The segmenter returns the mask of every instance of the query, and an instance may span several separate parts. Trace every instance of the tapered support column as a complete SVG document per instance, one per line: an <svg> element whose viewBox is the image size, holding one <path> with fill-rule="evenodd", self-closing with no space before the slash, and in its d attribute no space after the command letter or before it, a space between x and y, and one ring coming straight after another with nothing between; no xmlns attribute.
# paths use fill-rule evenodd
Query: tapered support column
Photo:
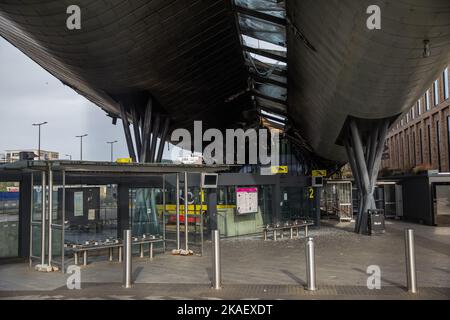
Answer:
<svg viewBox="0 0 450 320"><path fill-rule="evenodd" d="M124 132L130 157L134 162L145 163L159 163L162 159L165 144L169 132L170 118L161 115L157 113L153 112L153 101L151 95L142 113L133 105L126 106L123 101L120 104L120 110ZM131 116L133 129L130 128L130 124L128 116ZM160 140L159 147L157 143L158 137Z"/></svg>
<svg viewBox="0 0 450 320"><path fill-rule="evenodd" d="M159 130L160 124L160 116L158 115L156 115L155 120L153 124L153 130L151 139L150 156L148 162L154 163L155 162L156 146Z"/></svg>
<svg viewBox="0 0 450 320"><path fill-rule="evenodd" d="M366 131L363 135L355 119L350 119L348 125L347 136L344 143L354 178L360 194L360 205L358 211L358 215L355 226L355 232L366 234L368 233L368 209L376 209L375 200L373 194L379 171L386 136L388 131L389 121L385 120L380 121L370 133Z"/></svg>

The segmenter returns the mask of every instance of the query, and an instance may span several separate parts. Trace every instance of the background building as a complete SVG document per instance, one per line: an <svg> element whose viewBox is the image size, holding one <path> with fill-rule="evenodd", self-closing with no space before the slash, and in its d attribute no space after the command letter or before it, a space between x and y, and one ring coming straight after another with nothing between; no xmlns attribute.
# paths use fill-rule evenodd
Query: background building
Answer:
<svg viewBox="0 0 450 320"><path fill-rule="evenodd" d="M30 149L26 150L7 150L5 151L5 155L4 162L10 163L13 162L20 160L20 153L23 152L32 152L36 155L35 156L34 160L38 160L38 156L39 152L37 149ZM59 154L58 152L50 151L40 150L41 158L41 160L58 160L59 158Z"/></svg>
<svg viewBox="0 0 450 320"><path fill-rule="evenodd" d="M449 69L448 66L413 106L410 110L393 125L386 139L386 150L384 158L382 162L382 167L388 169L406 171L414 169L433 170L438 170L441 172L450 172L450 111L449 88Z"/></svg>

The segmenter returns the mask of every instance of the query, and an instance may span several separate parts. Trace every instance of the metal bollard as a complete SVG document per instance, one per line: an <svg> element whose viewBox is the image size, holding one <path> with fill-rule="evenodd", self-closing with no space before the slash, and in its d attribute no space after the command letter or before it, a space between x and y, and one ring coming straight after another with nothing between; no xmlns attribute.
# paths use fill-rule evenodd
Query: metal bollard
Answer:
<svg viewBox="0 0 450 320"><path fill-rule="evenodd" d="M220 250L220 237L219 230L213 230L212 233L212 265L213 269L212 284L213 289L220 290L221 288L221 271Z"/></svg>
<svg viewBox="0 0 450 320"><path fill-rule="evenodd" d="M417 293L417 286L415 257L414 234L414 229L405 229L405 248L407 276L407 287L409 292L413 293Z"/></svg>
<svg viewBox="0 0 450 320"><path fill-rule="evenodd" d="M123 237L123 253L124 259L123 257L124 268L123 283L123 287L127 288L131 288L132 282L132 245L131 230L124 230Z"/></svg>
<svg viewBox="0 0 450 320"><path fill-rule="evenodd" d="M307 286L306 290L313 291L317 290L316 283L315 257L314 241L313 237L308 237L306 243L305 247L306 257L307 280Z"/></svg>

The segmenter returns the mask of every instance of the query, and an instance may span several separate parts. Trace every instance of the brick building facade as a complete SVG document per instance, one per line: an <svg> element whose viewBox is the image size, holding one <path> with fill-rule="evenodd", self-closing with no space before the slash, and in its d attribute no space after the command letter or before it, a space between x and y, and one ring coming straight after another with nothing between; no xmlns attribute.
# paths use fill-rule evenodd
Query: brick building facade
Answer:
<svg viewBox="0 0 450 320"><path fill-rule="evenodd" d="M420 98L408 112L393 125L389 132L386 142L386 151L385 156L382 162L382 168L405 171L417 167L422 167L426 169L434 169L443 172L450 172L450 111L449 88L449 68L447 67L441 74L439 78L435 80L431 86Z"/></svg>

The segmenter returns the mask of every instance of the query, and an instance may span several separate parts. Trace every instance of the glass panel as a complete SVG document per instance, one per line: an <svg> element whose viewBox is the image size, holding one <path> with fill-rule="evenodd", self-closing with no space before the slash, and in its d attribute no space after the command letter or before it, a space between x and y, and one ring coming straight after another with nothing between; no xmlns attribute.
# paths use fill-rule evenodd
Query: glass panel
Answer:
<svg viewBox="0 0 450 320"><path fill-rule="evenodd" d="M445 99L449 99L449 75L448 68L446 68L443 74L443 78L444 92L444 97Z"/></svg>
<svg viewBox="0 0 450 320"><path fill-rule="evenodd" d="M265 13L276 17L285 18L286 14L285 15L285 10L283 6L275 0L235 0L235 4L242 7L253 10Z"/></svg>
<svg viewBox="0 0 450 320"><path fill-rule="evenodd" d="M162 189L152 188L132 188L130 191L130 223L133 236L142 236L143 234L160 235L161 233L159 219L160 214L158 213L157 204L157 199Z"/></svg>
<svg viewBox="0 0 450 320"><path fill-rule="evenodd" d="M42 186L33 186L33 197L32 220L32 255L36 257L41 257L41 229L42 215L41 217L42 209Z"/></svg>
<svg viewBox="0 0 450 320"><path fill-rule="evenodd" d="M251 37L251 36L242 35L243 43L245 45L252 48L259 49L263 49L277 51L280 53L284 53L283 56L286 57L287 48L283 46L277 45L266 41Z"/></svg>
<svg viewBox="0 0 450 320"><path fill-rule="evenodd" d="M238 13L238 18L240 29L242 34L258 39L262 40L281 46L285 46L286 42L285 27L260 19L248 16L244 14Z"/></svg>
<svg viewBox="0 0 450 320"><path fill-rule="evenodd" d="M433 85L434 93L434 104L435 106L439 104L439 84L438 80L436 80Z"/></svg>
<svg viewBox="0 0 450 320"><path fill-rule="evenodd" d="M288 89L277 86L269 84L265 84L257 82L255 84L255 88L256 90L264 95L275 98L277 99L286 101L287 99L287 90Z"/></svg>
<svg viewBox="0 0 450 320"><path fill-rule="evenodd" d="M63 242L62 235L63 220L62 222L62 207L60 203L62 204L62 186L53 186L52 195L52 259L57 258L56 260L60 261L62 246Z"/></svg>
<svg viewBox="0 0 450 320"><path fill-rule="evenodd" d="M439 225L450 225L450 185L436 185L436 191L437 219L436 224Z"/></svg>
<svg viewBox="0 0 450 320"><path fill-rule="evenodd" d="M107 240L105 239L117 238L117 185L106 185L90 186L85 185L81 186L66 186L65 205L65 242L83 244L88 241ZM58 188L58 199L61 199L58 203L58 214L62 212L62 188Z"/></svg>
<svg viewBox="0 0 450 320"><path fill-rule="evenodd" d="M174 248L176 245L176 174L168 174L164 176L165 182L165 190L166 188L164 203L165 201L165 208L164 213L165 217L164 222L166 242L169 247ZM161 212L164 210L160 210Z"/></svg>
<svg viewBox="0 0 450 320"><path fill-rule="evenodd" d="M318 196L316 188L290 187L282 187L281 190L282 203L281 208L281 218L282 222L299 219L316 219L316 209L315 198Z"/></svg>
<svg viewBox="0 0 450 320"><path fill-rule="evenodd" d="M18 240L19 222L19 182L5 182L0 184L0 257L18 257Z"/></svg>

